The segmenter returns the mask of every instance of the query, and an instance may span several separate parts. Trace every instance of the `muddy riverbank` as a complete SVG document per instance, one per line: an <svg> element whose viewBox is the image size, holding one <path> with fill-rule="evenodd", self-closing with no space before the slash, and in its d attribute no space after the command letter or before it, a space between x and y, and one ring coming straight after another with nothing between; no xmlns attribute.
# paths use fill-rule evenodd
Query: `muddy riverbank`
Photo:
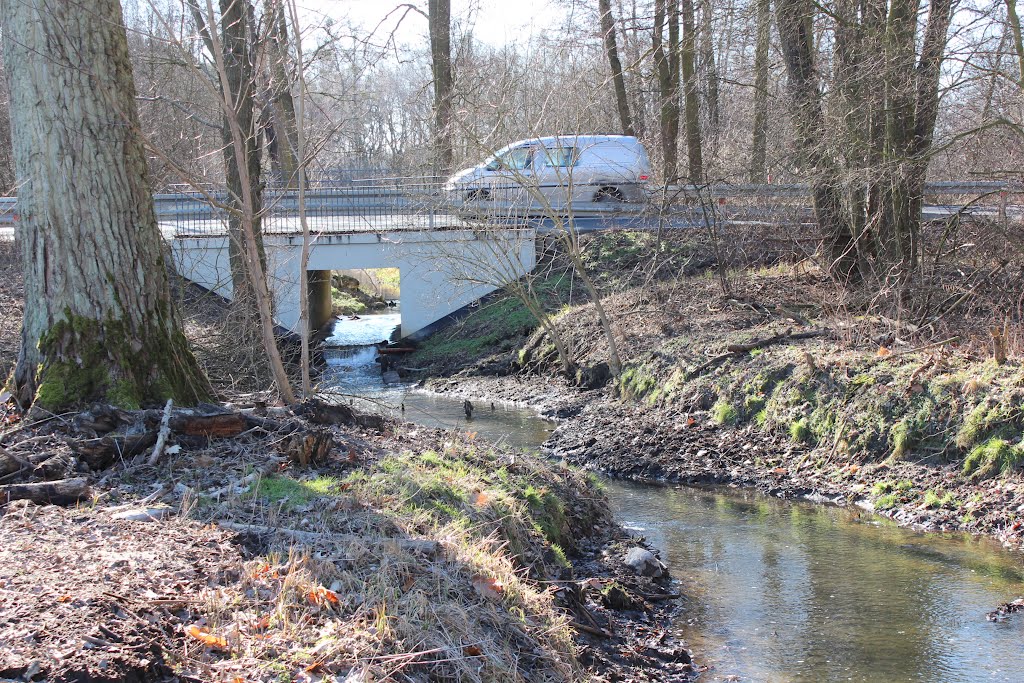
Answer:
<svg viewBox="0 0 1024 683"><path fill-rule="evenodd" d="M432 379L424 383L428 390L481 400L505 400L532 407L559 424L545 444L545 451L572 464L612 476L639 481L748 487L779 498L805 498L840 505L857 505L912 528L935 531L961 531L989 535L1013 547L1021 547L1024 504L1024 485L1016 474L981 481L964 475L956 462L944 465L886 459L879 462L833 455L795 442L787 435L768 433L753 424L738 426L718 425L711 410L687 410L622 399L609 390L581 392L560 378L520 377L462 377Z"/></svg>

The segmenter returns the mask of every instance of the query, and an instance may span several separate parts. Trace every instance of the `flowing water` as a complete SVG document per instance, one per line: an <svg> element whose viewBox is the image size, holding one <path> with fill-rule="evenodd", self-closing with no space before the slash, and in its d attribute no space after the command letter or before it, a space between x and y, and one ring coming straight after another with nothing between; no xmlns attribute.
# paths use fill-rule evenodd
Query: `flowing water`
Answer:
<svg viewBox="0 0 1024 683"><path fill-rule="evenodd" d="M609 480L605 486L619 521L634 533L643 535L660 550L687 598L678 627L707 671L699 681L747 681L767 683L843 681L890 683L902 681L968 682L979 681L1024 681L1024 613L999 624L986 621L985 614L999 605L1024 594L1024 567L1019 553L1006 552L988 539L915 533L859 510L772 499L752 492L652 486ZM374 346L356 346L389 338L401 319L394 313L339 322L329 343L350 345L327 351L329 379L349 399L420 424L477 432L480 437L518 448L538 448L554 425L526 409L479 403L468 421L461 400L415 390L408 384L383 382Z"/></svg>

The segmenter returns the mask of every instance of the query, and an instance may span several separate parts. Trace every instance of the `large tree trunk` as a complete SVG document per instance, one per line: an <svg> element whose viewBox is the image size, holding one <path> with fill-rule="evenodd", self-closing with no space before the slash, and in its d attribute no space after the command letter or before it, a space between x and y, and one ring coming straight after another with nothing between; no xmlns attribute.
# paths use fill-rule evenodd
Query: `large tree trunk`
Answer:
<svg viewBox="0 0 1024 683"><path fill-rule="evenodd" d="M627 135L636 135L627 97L622 66L618 54L618 49L615 30L615 21L611 11L610 0L599 0L598 4L605 51L609 62L618 113L623 132Z"/></svg>
<svg viewBox="0 0 1024 683"><path fill-rule="evenodd" d="M684 93L684 103L688 164L688 174L692 183L703 183L703 164L702 141L700 122L700 108L696 74L696 32L693 0L682 0L682 12L684 35L681 46L681 64Z"/></svg>
<svg viewBox="0 0 1024 683"><path fill-rule="evenodd" d="M268 147L274 172L284 187L293 188L297 187L298 159L298 128L294 101L291 90L289 47L289 38L283 0L265 0L264 7L265 20L268 24L267 39L268 81L267 96L269 100L270 122L267 128Z"/></svg>
<svg viewBox="0 0 1024 683"><path fill-rule="evenodd" d="M435 167L438 175L446 176L452 171L454 159L454 139L453 121L454 99L454 78L451 54L451 37L450 0L428 0L428 15L432 71L434 82L434 115Z"/></svg>
<svg viewBox="0 0 1024 683"><path fill-rule="evenodd" d="M885 30L885 120L882 171L877 180L879 200L873 218L878 227L876 247L884 272L893 273L902 287L919 266L922 253L921 234L921 214L924 184L938 109L940 68L946 45L952 5L951 0L931 0L919 59L916 54L918 17L916 0L897 0L891 4Z"/></svg>
<svg viewBox="0 0 1024 683"><path fill-rule="evenodd" d="M850 226L843 212L841 185L836 164L827 150L820 92L815 67L812 25L814 6L811 0L777 0L776 7L778 28L783 55L786 66L791 100L790 108L795 132L795 142L812 184L812 198L817 222L827 244L829 261L827 267L829 273L842 282L848 281L857 271L856 248Z"/></svg>
<svg viewBox="0 0 1024 683"><path fill-rule="evenodd" d="M751 183L764 183L766 179L768 100L769 54L771 21L770 12L770 0L757 0L756 37L754 68L755 72L754 91L754 102L751 161L749 171L749 179Z"/></svg>
<svg viewBox="0 0 1024 683"><path fill-rule="evenodd" d="M678 175L678 141L680 110L679 99L679 13L677 0L656 0L655 7L652 48L658 77L660 104L660 129L663 159L663 177L666 183L673 183ZM668 9L668 49L666 54L663 34L666 21L666 4L670 5Z"/></svg>
<svg viewBox="0 0 1024 683"><path fill-rule="evenodd" d="M133 79L119 0L64 1L2 0L4 59L9 79L14 152L19 179L20 238L25 270L25 309L21 351L12 379L19 403L54 410L100 398L127 407L170 399L187 404L209 397L210 387L189 349L172 307L139 128Z"/></svg>

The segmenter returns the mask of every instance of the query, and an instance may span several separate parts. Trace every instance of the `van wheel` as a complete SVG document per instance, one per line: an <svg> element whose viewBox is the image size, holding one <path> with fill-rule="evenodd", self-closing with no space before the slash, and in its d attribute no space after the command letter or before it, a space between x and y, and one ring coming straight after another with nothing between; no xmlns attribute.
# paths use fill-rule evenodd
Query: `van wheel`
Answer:
<svg viewBox="0 0 1024 683"><path fill-rule="evenodd" d="M466 196L466 200L469 201L486 200L490 198L490 194L489 190L483 189L475 189L468 192Z"/></svg>
<svg viewBox="0 0 1024 683"><path fill-rule="evenodd" d="M625 201L625 197L619 189L614 187L602 187L595 193L594 202L605 202L609 203L614 202L620 203Z"/></svg>

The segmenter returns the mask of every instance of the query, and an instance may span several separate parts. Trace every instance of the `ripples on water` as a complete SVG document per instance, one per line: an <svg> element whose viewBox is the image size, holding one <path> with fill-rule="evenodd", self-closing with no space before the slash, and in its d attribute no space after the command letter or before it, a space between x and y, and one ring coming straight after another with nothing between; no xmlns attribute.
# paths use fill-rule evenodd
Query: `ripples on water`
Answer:
<svg viewBox="0 0 1024 683"><path fill-rule="evenodd" d="M621 523L659 547L688 598L680 625L699 662L713 666L699 681L739 680L761 683L853 681L862 683L1024 681L1024 614L1000 623L986 622L985 613L1024 593L1020 555L1006 552L988 540L918 534L856 510L775 500L752 493L656 487L607 480L607 491ZM478 403L472 421L466 421L461 400L414 390L407 383L384 384L373 347L351 346L327 351L328 379L347 397L420 424L477 432L481 438L523 448L537 448L546 438L552 424L525 409ZM358 345L388 339L401 317L391 314L338 322L332 342Z"/></svg>
<svg viewBox="0 0 1024 683"><path fill-rule="evenodd" d="M643 486L620 482L607 483L619 520L638 529L662 551L687 595L693 595L682 620L685 637L704 662L715 667L700 680L727 680L731 674L747 681L844 681L875 682L914 681L1024 681L1024 618L994 624L985 620L986 611L1024 592L1020 559L989 540L915 533L856 510L774 500L757 494Z"/></svg>

